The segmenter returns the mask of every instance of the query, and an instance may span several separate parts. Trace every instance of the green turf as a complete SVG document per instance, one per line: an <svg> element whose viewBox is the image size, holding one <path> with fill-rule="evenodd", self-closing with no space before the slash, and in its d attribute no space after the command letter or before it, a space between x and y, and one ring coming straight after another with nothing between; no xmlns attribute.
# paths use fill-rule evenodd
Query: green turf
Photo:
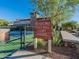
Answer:
<svg viewBox="0 0 79 59"><path fill-rule="evenodd" d="M0 42L0 51L1 51L14 50L20 49L20 39L16 40L14 40L16 37L9 37L11 38L9 39L14 41L7 42L9 43L4 43ZM28 35L25 37L25 39L26 37L25 42L29 42L33 41L33 35ZM12 52L3 53L5 52L1 53L0 54L0 58L6 57L8 55L12 53Z"/></svg>
<svg viewBox="0 0 79 59"><path fill-rule="evenodd" d="M0 53L0 59L2 58L5 59L3 58L7 56L12 53Z"/></svg>

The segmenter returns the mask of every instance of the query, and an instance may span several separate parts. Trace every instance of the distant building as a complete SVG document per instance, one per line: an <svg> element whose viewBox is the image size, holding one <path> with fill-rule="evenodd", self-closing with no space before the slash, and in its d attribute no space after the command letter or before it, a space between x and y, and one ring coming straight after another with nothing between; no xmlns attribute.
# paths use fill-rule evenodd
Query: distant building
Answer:
<svg viewBox="0 0 79 59"><path fill-rule="evenodd" d="M48 18L44 17L40 17L36 12L32 12L34 13L31 13L31 18L29 19L17 19L14 23L14 25L34 25L32 24L36 21L34 20L41 20L39 19L43 20Z"/></svg>
<svg viewBox="0 0 79 59"><path fill-rule="evenodd" d="M19 19L15 21L14 24L15 25L29 25L33 23L31 22L35 20L32 19ZM44 18L36 18L36 20L44 20ZM45 19L47 19L46 17Z"/></svg>
<svg viewBox="0 0 79 59"><path fill-rule="evenodd" d="M15 21L14 24L15 25L27 25L31 24L31 19L19 19Z"/></svg>
<svg viewBox="0 0 79 59"><path fill-rule="evenodd" d="M19 29L19 28L24 30L24 27L26 27L27 28L27 30L32 30L33 29L34 23L36 20L47 20L47 17L41 17L35 12L34 13L31 13L31 18L28 19L18 19L13 24L16 28L15 29ZM20 27L18 28L18 27Z"/></svg>

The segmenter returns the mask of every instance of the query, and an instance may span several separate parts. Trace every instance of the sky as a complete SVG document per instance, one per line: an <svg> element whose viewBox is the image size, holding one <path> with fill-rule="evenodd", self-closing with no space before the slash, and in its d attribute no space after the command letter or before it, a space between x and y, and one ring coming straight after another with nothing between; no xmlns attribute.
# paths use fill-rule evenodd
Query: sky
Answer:
<svg viewBox="0 0 79 59"><path fill-rule="evenodd" d="M71 20L78 21L79 23L79 5L75 7L77 8L74 10L76 10L74 14L71 19Z"/></svg>
<svg viewBox="0 0 79 59"><path fill-rule="evenodd" d="M30 18L30 14L33 10L34 8L32 7L34 7L30 0L0 0L0 19L5 19L11 21L15 21L17 19L24 19L22 18L26 19L24 18ZM71 20L78 21L79 23L79 5L78 7L77 5L76 10L73 17L72 16Z"/></svg>
<svg viewBox="0 0 79 59"><path fill-rule="evenodd" d="M0 0L0 18L12 21L15 21L17 19L29 18L30 16L31 11L32 13L33 7L33 6L30 0Z"/></svg>

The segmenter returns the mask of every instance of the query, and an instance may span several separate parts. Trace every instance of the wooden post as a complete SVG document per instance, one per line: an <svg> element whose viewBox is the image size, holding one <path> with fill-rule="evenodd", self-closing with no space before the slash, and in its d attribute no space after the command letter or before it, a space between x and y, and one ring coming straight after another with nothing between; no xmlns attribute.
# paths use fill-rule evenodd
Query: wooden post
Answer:
<svg viewBox="0 0 79 59"><path fill-rule="evenodd" d="M37 38L35 38L34 43L34 48L36 51L37 47Z"/></svg>
<svg viewBox="0 0 79 59"><path fill-rule="evenodd" d="M52 43L51 45L51 40L48 40L48 52L51 53L52 52L51 48L52 49L51 47Z"/></svg>
<svg viewBox="0 0 79 59"><path fill-rule="evenodd" d="M36 12L35 11L31 13L31 17L32 23L33 28L32 28L34 32L35 21L36 19ZM37 38L34 38L34 42L33 40L34 44L34 48L36 51L37 47Z"/></svg>

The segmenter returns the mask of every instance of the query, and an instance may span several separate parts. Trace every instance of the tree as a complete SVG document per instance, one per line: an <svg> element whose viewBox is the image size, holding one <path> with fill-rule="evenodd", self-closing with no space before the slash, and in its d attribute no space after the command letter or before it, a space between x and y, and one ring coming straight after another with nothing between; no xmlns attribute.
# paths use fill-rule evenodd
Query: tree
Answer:
<svg viewBox="0 0 79 59"><path fill-rule="evenodd" d="M79 23L77 23L76 26L77 29L79 29Z"/></svg>
<svg viewBox="0 0 79 59"><path fill-rule="evenodd" d="M79 2L79 0L32 0L33 4L34 3L36 11L38 12L38 11L42 12L44 16L52 18L51 19L51 21L53 25L58 25L58 23L65 21L65 20L70 18L70 16L74 14L75 8L75 7Z"/></svg>
<svg viewBox="0 0 79 59"><path fill-rule="evenodd" d="M0 20L0 26L7 26L9 23L7 20L1 19Z"/></svg>
<svg viewBox="0 0 79 59"><path fill-rule="evenodd" d="M63 26L63 29L67 30L71 30L76 29L77 22L75 21L71 21L63 23L62 28Z"/></svg>
<svg viewBox="0 0 79 59"><path fill-rule="evenodd" d="M51 21L53 25L55 28L56 29L58 25L59 24L65 22L63 21L69 20L69 18L73 15L75 11L75 7L79 2L79 0L32 0L32 2L33 2L35 6L35 9L38 13L39 11L43 13L44 17L50 17L51 19ZM52 28L53 28L53 27L52 26Z"/></svg>
<svg viewBox="0 0 79 59"><path fill-rule="evenodd" d="M52 25L53 24L52 28L53 34L53 38L55 36L56 37L58 36L56 36L58 32L59 32L57 29L61 23L61 26L63 22L68 21L73 14L74 14L75 10L75 7L78 3L79 5L79 0L32 0L33 4L34 2L35 7L35 11L39 12L40 11L43 15L45 17L50 17L51 21Z"/></svg>

